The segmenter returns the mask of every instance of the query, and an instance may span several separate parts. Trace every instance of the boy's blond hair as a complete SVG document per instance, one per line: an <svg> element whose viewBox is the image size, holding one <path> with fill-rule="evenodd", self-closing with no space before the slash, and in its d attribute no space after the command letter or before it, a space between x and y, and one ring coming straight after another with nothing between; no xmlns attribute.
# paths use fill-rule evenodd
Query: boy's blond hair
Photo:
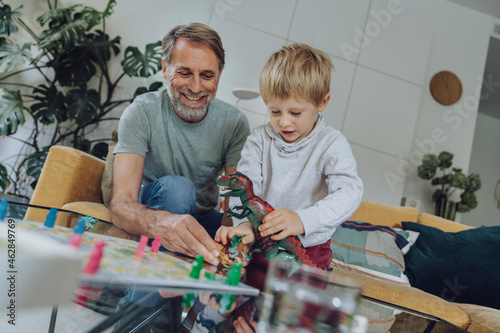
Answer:
<svg viewBox="0 0 500 333"><path fill-rule="evenodd" d="M286 45L276 52L272 54L266 63L260 75L259 86L263 100L267 103L268 99L273 97L282 98L292 97L308 101L318 107L325 97L330 91L331 72L333 67L330 57L324 52L302 43L293 43L295 44Z"/></svg>

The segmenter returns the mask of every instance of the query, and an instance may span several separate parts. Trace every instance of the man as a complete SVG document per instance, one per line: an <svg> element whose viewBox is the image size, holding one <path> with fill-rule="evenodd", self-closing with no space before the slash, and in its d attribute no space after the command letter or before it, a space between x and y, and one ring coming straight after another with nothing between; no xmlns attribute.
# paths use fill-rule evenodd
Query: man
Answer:
<svg viewBox="0 0 500 333"><path fill-rule="evenodd" d="M217 229L221 224L222 214L214 210L218 201L218 190L215 180L222 170L229 174L234 172L245 140L249 133L248 121L243 114L235 108L214 98L224 64L224 51L219 35L206 25L195 23L189 25L174 27L164 38L162 42L164 57L162 61L162 70L168 89L139 96L124 112L120 120L118 143L114 151L113 192L110 207L111 220L115 226L135 235L145 235L151 238L159 234L162 238L162 245L169 250L193 256L200 253L208 263L217 264L218 251L213 238Z"/></svg>

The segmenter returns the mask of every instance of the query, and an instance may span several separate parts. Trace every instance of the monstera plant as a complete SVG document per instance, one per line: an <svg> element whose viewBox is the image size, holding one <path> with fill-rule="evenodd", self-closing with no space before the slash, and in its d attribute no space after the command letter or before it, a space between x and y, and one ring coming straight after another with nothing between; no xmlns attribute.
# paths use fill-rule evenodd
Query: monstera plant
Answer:
<svg viewBox="0 0 500 333"><path fill-rule="evenodd" d="M58 144L69 145L101 157L107 154L107 144L103 142L92 142L86 138L104 120L117 120L109 115L112 110L130 103L134 97L144 92L157 90L162 86L162 82L155 82L148 87L138 87L132 97L117 99L114 95L123 78L138 77L147 78L160 71L162 54L160 41L146 45L144 54L136 47L128 46L123 53L120 73L111 75L109 68L112 61L120 61L121 52L120 37L111 37L105 32L106 20L112 13L117 0L109 0L103 12L80 4L65 8L58 7L58 0L47 0L47 10L37 19L38 29L29 26L21 19L23 6L14 9L4 0L0 1L0 137L9 136L23 142L24 148L14 157L0 162L0 187L7 193L23 196L27 196L35 185L50 146ZM33 40L17 44L19 38L17 34L22 28ZM31 134L21 136L17 129L26 122L30 123Z"/></svg>

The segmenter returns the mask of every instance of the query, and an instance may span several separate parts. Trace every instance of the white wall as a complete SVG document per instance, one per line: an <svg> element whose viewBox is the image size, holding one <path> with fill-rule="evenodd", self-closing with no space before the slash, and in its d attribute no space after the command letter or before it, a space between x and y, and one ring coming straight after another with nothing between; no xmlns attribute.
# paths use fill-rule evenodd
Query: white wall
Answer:
<svg viewBox="0 0 500 333"><path fill-rule="evenodd" d="M273 0L215 0L211 2L204 0L179 1L169 0L120 0L107 24L108 33L112 36L120 34L122 46L135 45L141 49L148 43L158 40L174 25L196 21L208 24L220 33L226 50L226 66L219 86L218 97L234 104L237 99L230 93L236 86L258 90L258 76L268 56L284 44L297 41L308 43L329 53L336 68L332 80L332 100L324 114L328 124L342 131L350 142L357 160L359 173L365 184L365 199L399 206L402 196L409 196L421 202L421 210L430 210L430 185L416 177L415 170L424 148L436 153L446 149L455 153L455 163L467 171L476 119L475 91L483 72L492 21L491 17L443 0L356 0ZM432 75L441 70L452 70L462 79L464 93L457 105L465 105L465 111L460 114L453 107L443 107L432 99L428 87ZM247 115L252 127L265 123L267 119L266 108L260 99L249 101L240 101L238 105ZM105 6L101 0L83 1L98 8ZM124 93L136 88L131 84L120 87ZM437 130L440 135L437 143L432 133ZM82 1L66 0L65 5Z"/></svg>
<svg viewBox="0 0 500 333"><path fill-rule="evenodd" d="M500 119L479 112L477 119L476 129L481 129L476 131L474 139L473 149L470 162L469 171L480 174L482 182L482 188L476 192L478 203L478 207L470 212L462 215L462 223L475 226L480 226L484 225L489 226L496 225L500 225L500 209L497 208L497 203L493 196L497 181L500 180L500 150L498 146L500 139Z"/></svg>

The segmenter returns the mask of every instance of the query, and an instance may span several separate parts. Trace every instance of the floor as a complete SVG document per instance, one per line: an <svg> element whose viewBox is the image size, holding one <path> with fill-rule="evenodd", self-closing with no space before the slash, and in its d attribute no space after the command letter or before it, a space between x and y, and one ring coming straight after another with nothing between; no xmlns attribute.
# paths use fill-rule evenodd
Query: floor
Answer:
<svg viewBox="0 0 500 333"><path fill-rule="evenodd" d="M73 333L86 332L107 318L106 316L93 311L73 303L59 305L58 309L55 332L65 333L69 332ZM38 307L32 308L17 309L15 322L15 326L8 323L9 318L0 320L0 332L8 333L27 332L33 333L44 332L48 332L52 310L52 307ZM110 332L110 329L103 332Z"/></svg>

